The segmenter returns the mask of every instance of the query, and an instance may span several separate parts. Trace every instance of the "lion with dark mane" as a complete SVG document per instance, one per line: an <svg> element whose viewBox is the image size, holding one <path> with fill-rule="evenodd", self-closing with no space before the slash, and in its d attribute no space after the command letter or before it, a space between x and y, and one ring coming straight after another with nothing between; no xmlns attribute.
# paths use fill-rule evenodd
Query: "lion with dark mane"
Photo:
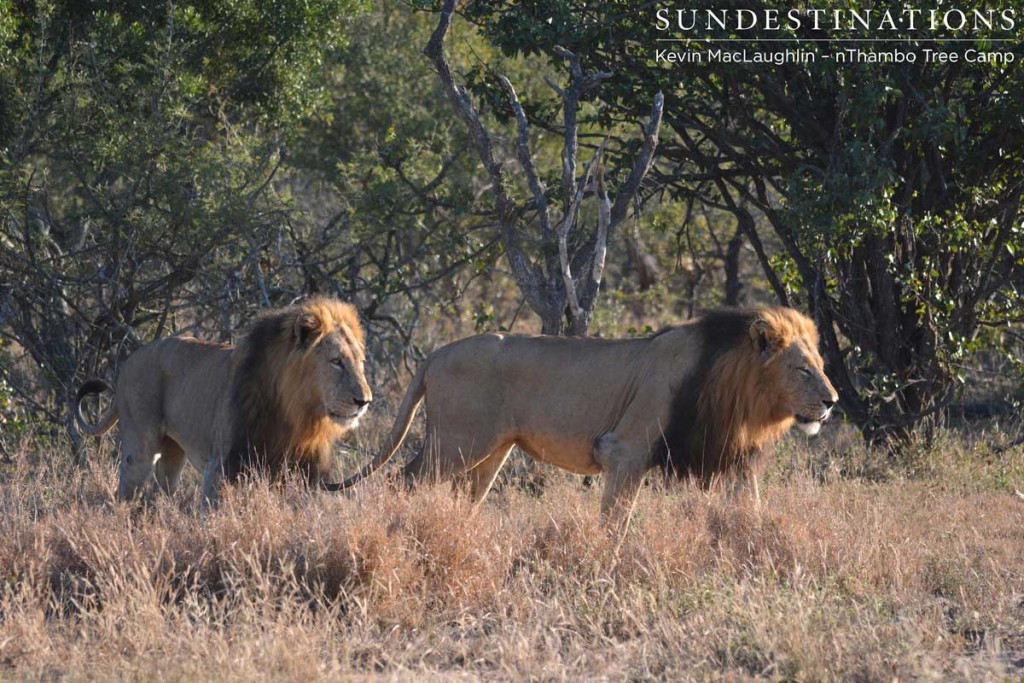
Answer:
<svg viewBox="0 0 1024 683"><path fill-rule="evenodd" d="M656 467L680 477L695 477L707 486L725 477L739 481L755 475L754 465L763 451L793 425L815 434L838 398L824 371L815 323L793 309L780 307L749 310L719 310L643 339L621 340L485 334L455 342L432 353L418 370L402 402L389 438L375 459L338 488L347 488L382 467L402 444L421 399L426 401L426 430L423 449L405 466L406 479L445 478L468 481L474 502L482 502L513 445L536 459L578 474L605 474L602 512L618 507L630 508L646 471Z"/></svg>
<svg viewBox="0 0 1024 683"><path fill-rule="evenodd" d="M83 415L82 398L112 389L100 379L88 380L77 393L76 418L82 432L99 437L121 421L121 452L118 497L123 500L135 497L152 474L162 491L174 492L186 459L203 474L204 500L215 503L221 480L235 481L243 472L261 472L277 478L288 468L298 471L314 484L323 484L330 471L332 445L357 424L373 398L364 376L364 333L353 306L323 297L264 314L235 348L188 338L166 338L147 345L130 356L119 372L112 407L93 425Z"/></svg>

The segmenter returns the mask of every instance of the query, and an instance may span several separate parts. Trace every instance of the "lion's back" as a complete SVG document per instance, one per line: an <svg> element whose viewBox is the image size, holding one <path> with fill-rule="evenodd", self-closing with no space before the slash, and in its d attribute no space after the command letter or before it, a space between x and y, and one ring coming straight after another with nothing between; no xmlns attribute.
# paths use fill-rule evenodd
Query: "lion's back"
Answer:
<svg viewBox="0 0 1024 683"><path fill-rule="evenodd" d="M230 393L231 347L190 338L170 337L153 342L139 349L126 360L118 376L116 395L120 414L138 424L163 425L162 430L180 442L184 448L201 441L195 447L208 448L214 432L223 431L217 424L226 414L221 405Z"/></svg>
<svg viewBox="0 0 1024 683"><path fill-rule="evenodd" d="M428 359L425 381L428 418L449 433L457 422L463 430L477 429L472 425L491 424L497 430L509 429L508 437L536 440L556 436L561 440L580 441L584 450L591 450L593 439L615 427L638 394L643 394L642 402L650 407L651 433L657 433L657 421L667 419L669 387L689 365L666 357L650 339L614 340L541 336L490 334L470 337L442 347Z"/></svg>
<svg viewBox="0 0 1024 683"><path fill-rule="evenodd" d="M599 380L605 384L614 383L616 374L642 356L646 347L645 340L608 340L537 335L520 335L489 333L465 338L451 343L435 351L428 360L428 385L443 378L481 385L491 385L524 389L555 383L563 384L564 391Z"/></svg>
<svg viewBox="0 0 1024 683"><path fill-rule="evenodd" d="M227 381L233 348L228 345L203 341L190 337L169 337L147 344L132 354L125 362L119 375L119 383L127 381L132 384L149 384L155 382L187 385L194 390L210 390Z"/></svg>

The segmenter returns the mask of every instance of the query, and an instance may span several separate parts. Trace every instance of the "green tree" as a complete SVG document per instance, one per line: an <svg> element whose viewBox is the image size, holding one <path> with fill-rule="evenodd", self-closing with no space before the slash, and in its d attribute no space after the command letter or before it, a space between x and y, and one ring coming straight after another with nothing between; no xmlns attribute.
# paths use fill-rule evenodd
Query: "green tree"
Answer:
<svg viewBox="0 0 1024 683"><path fill-rule="evenodd" d="M40 368L42 387L21 391L54 399L40 403L54 421L62 418L81 373L94 372L110 354L121 355L139 342L161 334L184 306L190 313L178 325L211 319L200 311L222 311L221 334L230 334L233 310L230 306L242 289L265 292L261 251L280 227L288 202L276 193L273 182L294 129L324 101L321 56L344 43L345 18L360 9L358 0L183 2L0 2L0 332L16 341Z"/></svg>
<svg viewBox="0 0 1024 683"><path fill-rule="evenodd" d="M654 180L680 194L732 212L757 253L780 302L807 305L820 324L830 374L841 394L843 407L870 438L902 435L942 409L957 390L959 365L977 345L982 330L1019 321L1023 247L1021 197L1024 184L1024 75L1020 66L1022 23L1009 33L998 27L969 33L973 44L946 42L952 32L921 33L897 47L918 57L912 64L841 63L820 57L847 46L837 42L804 43L817 60L779 65L705 62L664 65L655 61L655 8L622 2L484 0L466 7L466 16L509 55L545 54L555 62L559 45L576 52L587 69L614 72L602 92L601 118L610 122L642 120L652 93L665 91L665 125L675 134L665 135ZM987 49L1011 44L1015 62L926 62L924 49ZM755 31L716 30L702 36L750 39L749 49L766 49ZM783 29L772 37L825 38L840 36L813 31L806 22L799 30ZM764 9L767 3L697 3L694 8ZM673 50L707 51L708 42L672 42ZM780 241L781 251L769 254L763 243L768 230ZM866 3L844 2L834 5L845 10L866 8ZM903 3L874 3L874 9L903 9ZM985 4L973 2L958 6L969 13ZM1017 40L1009 43L988 42L991 37Z"/></svg>
<svg viewBox="0 0 1024 683"><path fill-rule="evenodd" d="M480 180L461 123L452 116L429 63L421 54L436 21L429 13L413 12L403 5L383 4L353 21L349 43L326 57L327 103L303 124L290 148L291 186L300 212L290 216L290 238L305 291L324 291L333 286L345 297L357 301L375 335L390 346L417 355L412 335L423 315L454 306L471 279L489 271L498 254L493 221L475 206ZM486 43L471 34L463 37L473 45L488 49Z"/></svg>
<svg viewBox="0 0 1024 683"><path fill-rule="evenodd" d="M492 184L489 190L505 257L524 299L541 318L543 333L585 335L592 319L607 260L608 243L623 222L653 162L663 109L663 95L655 94L649 120L642 130L642 142L628 173L611 200L605 176L604 158L607 136L579 173L579 119L582 100L610 74L584 71L576 55L555 45L555 53L569 64L569 82L561 87L547 80L560 99L563 141L561 153L560 210L557 214L552 211L556 194L549 192L535 164L531 133L525 110L511 81L503 74L496 76L516 123L515 156L529 192L529 202L520 206L516 199L514 176L508 173L509 164L499 154L484 123L465 86L457 82L442 48L454 15L455 0L445 0L437 28L423 51L435 66L447 99L467 127L474 149ZM589 192L597 201L597 221L593 232L587 235L581 217L583 200Z"/></svg>

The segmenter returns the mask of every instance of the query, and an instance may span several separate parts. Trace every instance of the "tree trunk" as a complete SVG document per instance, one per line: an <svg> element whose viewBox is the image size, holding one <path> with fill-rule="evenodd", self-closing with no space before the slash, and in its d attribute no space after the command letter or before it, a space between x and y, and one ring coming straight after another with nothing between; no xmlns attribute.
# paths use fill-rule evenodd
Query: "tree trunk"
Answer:
<svg viewBox="0 0 1024 683"><path fill-rule="evenodd" d="M739 258L744 239L742 226L738 226L736 231L728 243L724 260L725 282L725 305L730 306L739 306L740 296L743 286L739 274Z"/></svg>
<svg viewBox="0 0 1024 683"><path fill-rule="evenodd" d="M636 271L638 275L640 291L647 291L661 279L661 269L655 256L647 252L640 235L638 225L634 222L633 228L627 236L626 243L629 262Z"/></svg>
<svg viewBox="0 0 1024 683"><path fill-rule="evenodd" d="M565 330L565 314L560 314L542 313L538 312L541 318L542 324L541 333L547 335L554 335L559 336L563 334Z"/></svg>

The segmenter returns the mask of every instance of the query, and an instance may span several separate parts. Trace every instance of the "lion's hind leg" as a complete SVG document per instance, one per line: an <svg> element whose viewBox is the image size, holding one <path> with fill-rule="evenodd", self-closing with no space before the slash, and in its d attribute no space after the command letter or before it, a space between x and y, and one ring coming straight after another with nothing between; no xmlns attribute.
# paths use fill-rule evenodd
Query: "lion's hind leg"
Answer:
<svg viewBox="0 0 1024 683"><path fill-rule="evenodd" d="M499 446L468 472L470 496L474 505L479 505L487 496L499 471L506 461L513 447L513 443L507 443Z"/></svg>
<svg viewBox="0 0 1024 683"><path fill-rule="evenodd" d="M203 476L201 500L201 509L204 513L209 511L216 507L219 499L220 489L224 479L222 460L218 454L213 454L209 459L203 471Z"/></svg>
<svg viewBox="0 0 1024 683"><path fill-rule="evenodd" d="M186 459L184 451L173 439L165 436L160 443L159 455L154 466L154 476L157 484L162 491L169 495L174 493L177 488Z"/></svg>
<svg viewBox="0 0 1024 683"><path fill-rule="evenodd" d="M154 468L154 459L161 450L163 439L166 435L163 419L163 381L160 375L152 376L145 371L145 363L134 359L146 357L146 350L140 350L123 368L117 384L116 401L121 427L121 458L119 464L119 480L117 498L123 501L136 499L148 484Z"/></svg>
<svg viewBox="0 0 1024 683"><path fill-rule="evenodd" d="M119 483L117 495L119 500L125 501L137 498L147 483L152 472L156 455L161 452L161 436L150 430L144 430L130 424L123 424L121 442L121 457L119 465Z"/></svg>
<svg viewBox="0 0 1024 683"><path fill-rule="evenodd" d="M494 439L456 439L451 433L444 435L445 440L438 438L437 431L428 429L423 446L412 460L405 466L404 473L406 481L412 485L425 482L449 481L458 489L468 483L474 504L481 502L486 496L498 472L504 463L514 442Z"/></svg>

